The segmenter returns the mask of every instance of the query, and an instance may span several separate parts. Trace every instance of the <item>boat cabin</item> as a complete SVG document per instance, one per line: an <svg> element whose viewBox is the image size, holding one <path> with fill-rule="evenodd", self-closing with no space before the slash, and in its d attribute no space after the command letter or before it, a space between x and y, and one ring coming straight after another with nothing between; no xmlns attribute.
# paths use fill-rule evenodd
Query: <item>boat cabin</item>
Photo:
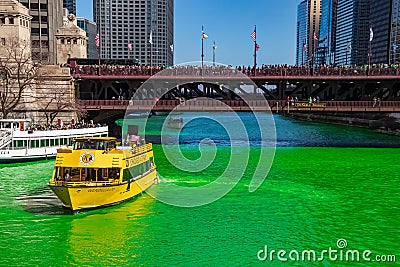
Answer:
<svg viewBox="0 0 400 267"><path fill-rule="evenodd" d="M86 149L91 150L111 150L116 148L116 138L106 137L104 138L80 138L74 139L73 144L73 149L76 150L82 150Z"/></svg>

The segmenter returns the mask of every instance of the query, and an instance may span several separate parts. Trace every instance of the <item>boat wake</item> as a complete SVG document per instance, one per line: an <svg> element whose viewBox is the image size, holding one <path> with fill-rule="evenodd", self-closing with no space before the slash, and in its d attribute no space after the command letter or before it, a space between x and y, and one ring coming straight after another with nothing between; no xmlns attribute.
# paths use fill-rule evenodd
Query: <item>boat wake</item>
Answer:
<svg viewBox="0 0 400 267"><path fill-rule="evenodd" d="M16 201L22 205L24 210L30 213L38 215L70 215L71 211L63 207L62 203L50 190L47 192L43 192L36 194L23 195L16 197Z"/></svg>

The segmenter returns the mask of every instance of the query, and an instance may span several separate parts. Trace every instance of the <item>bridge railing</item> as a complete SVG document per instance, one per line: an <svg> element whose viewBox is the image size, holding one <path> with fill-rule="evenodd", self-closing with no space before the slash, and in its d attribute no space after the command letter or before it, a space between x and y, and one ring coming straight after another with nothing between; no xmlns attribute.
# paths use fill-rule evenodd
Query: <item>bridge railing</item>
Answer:
<svg viewBox="0 0 400 267"><path fill-rule="evenodd" d="M200 99L196 100L188 101L183 102L179 100L157 100L159 101L150 100L80 100L80 103L83 108L94 110L107 109L124 109L128 108L135 109L158 110L173 110L176 106L184 107L190 110L191 107L198 109L201 107L217 107L226 109L233 108L239 108L243 110L250 107L256 109L268 110L265 100L250 100L246 102L239 100L222 100L218 101L209 99ZM274 110L288 108L286 107L299 109L306 108L320 109L363 108L396 108L400 109L400 101L323 101L310 103L307 101L301 101L273 100L268 100L267 102L270 109Z"/></svg>
<svg viewBox="0 0 400 267"><path fill-rule="evenodd" d="M357 76L400 76L400 67L396 66L382 66L378 67L358 66L323 66L312 68L305 66L265 66L261 68L257 68L254 73L254 69L243 67L231 68L233 67L219 66L215 67L211 66L207 66L202 69L198 66L175 66L160 75L176 77L195 76L209 76L213 77L230 76L238 76L238 72L251 77L286 77L309 76L314 76L318 77L327 76L352 77ZM121 66L115 65L102 65L101 67L89 65L90 66L75 66L70 68L71 74L75 77L95 76L140 77L148 77L158 73L166 68L157 66L152 67L148 66L141 66L125 65Z"/></svg>

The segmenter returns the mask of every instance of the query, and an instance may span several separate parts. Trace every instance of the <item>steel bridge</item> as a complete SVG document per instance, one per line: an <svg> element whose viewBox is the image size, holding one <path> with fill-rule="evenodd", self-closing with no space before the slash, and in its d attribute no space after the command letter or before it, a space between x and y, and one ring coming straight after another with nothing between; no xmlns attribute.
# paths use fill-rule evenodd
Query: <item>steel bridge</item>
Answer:
<svg viewBox="0 0 400 267"><path fill-rule="evenodd" d="M161 99L172 100L182 97L189 99L201 97L217 98L224 100L240 100L244 95L247 100L261 94L269 100L281 100L290 97L296 97L300 100L306 100L309 96L318 97L323 101L339 100L354 101L371 101L374 97L384 101L391 101L400 100L400 68L390 67L322 67L317 68L284 66L278 67L265 67L255 70L241 68L215 67L208 67L201 69L195 66L174 67L165 71L161 67L131 66L103 66L99 68L95 66L76 66L70 67L78 92L78 96L84 100L107 100L121 96L129 100L148 79L157 80L164 83L163 88L149 88L138 97L138 99L153 99L159 89L167 89L168 93ZM254 91L250 92L243 89L241 85L255 83ZM179 87L167 88L175 82L179 82ZM344 103L340 106L331 108L341 109L345 107Z"/></svg>
<svg viewBox="0 0 400 267"><path fill-rule="evenodd" d="M372 112L395 113L400 113L400 101L382 101L378 102L366 101L325 101L317 103L311 103L303 101L294 102L283 100L251 100L247 101L231 100L222 100L198 99L183 102L176 100L133 100L80 100L80 105L85 109L89 111L110 111L114 110L145 111L170 111L174 110L181 111L268 111L279 112L283 111L288 112L292 111L301 112L307 112L311 111L320 112Z"/></svg>

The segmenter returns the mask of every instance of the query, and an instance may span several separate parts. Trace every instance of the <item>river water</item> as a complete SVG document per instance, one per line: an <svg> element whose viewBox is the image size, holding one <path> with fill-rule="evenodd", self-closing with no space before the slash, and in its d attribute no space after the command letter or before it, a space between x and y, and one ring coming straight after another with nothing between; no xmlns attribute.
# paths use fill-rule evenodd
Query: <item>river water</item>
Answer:
<svg viewBox="0 0 400 267"><path fill-rule="evenodd" d="M52 172L54 160L22 164L0 166L0 266L266 266L371 266L390 266L394 263L376 263L360 259L359 263L325 257L323 261L301 260L301 251L306 250L316 250L318 259L322 250L333 249L371 251L369 258L374 260L376 255L395 255L400 262L400 205L399 180L400 176L399 153L400 138L374 133L365 129L296 121L275 115L277 131L277 146L274 160L267 178L257 191L249 193L249 183L257 164L251 160L258 157L261 148L256 138L259 133L251 130L251 123L246 125L250 132L250 158L242 178L231 191L222 198L205 206L185 208L168 205L156 200L147 194L141 195L134 200L112 207L71 215L64 209L46 185ZM193 159L199 158L198 142L207 137L214 140L217 150L216 160L202 172L194 173L174 168L168 160L161 145L154 145L156 167L166 183L195 187L214 181L226 166L232 148L221 133L224 127L207 119L194 120L183 129L179 141L186 157ZM265 259L265 246L269 251L285 250L288 263L278 259L277 254ZM293 250L300 251L300 260L291 260L287 254ZM153 116L149 121L158 126L163 118ZM339 239L347 245L338 247ZM156 136L158 132L155 126L152 136ZM242 119L250 115L242 112Z"/></svg>

